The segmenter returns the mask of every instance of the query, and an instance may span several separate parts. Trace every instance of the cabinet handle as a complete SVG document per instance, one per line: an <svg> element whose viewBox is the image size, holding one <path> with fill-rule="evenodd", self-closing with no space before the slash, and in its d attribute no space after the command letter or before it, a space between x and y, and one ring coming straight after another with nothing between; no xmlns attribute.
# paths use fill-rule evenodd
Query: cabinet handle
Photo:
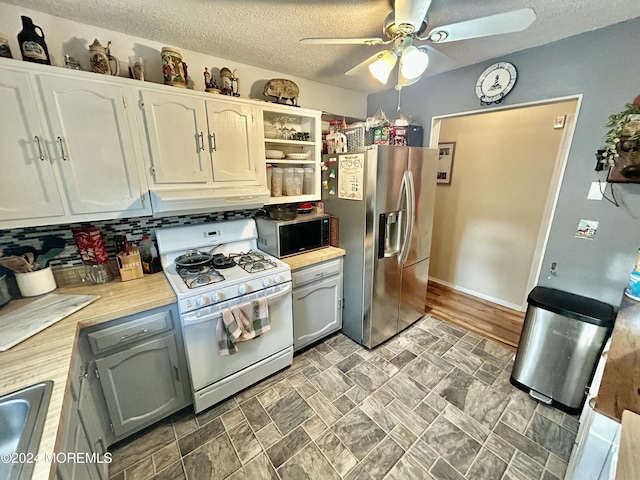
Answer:
<svg viewBox="0 0 640 480"><path fill-rule="evenodd" d="M138 336L144 334L148 332L148 329L143 329L139 331L139 332L127 335L123 335L121 338L120 342L124 341L127 339Z"/></svg>
<svg viewBox="0 0 640 480"><path fill-rule="evenodd" d="M59 136L58 135L57 139L60 145L61 152L63 161L67 161L68 159L66 155L62 138Z"/></svg>
<svg viewBox="0 0 640 480"><path fill-rule="evenodd" d="M179 368L178 365L174 365L174 369L176 381L179 382L180 382Z"/></svg>
<svg viewBox="0 0 640 480"><path fill-rule="evenodd" d="M596 399L598 397L591 397L593 398L589 399L588 403L591 409L595 409Z"/></svg>
<svg viewBox="0 0 640 480"><path fill-rule="evenodd" d="M217 146L216 142L215 133L210 133L209 135L209 139L211 151L215 151L217 150Z"/></svg>
<svg viewBox="0 0 640 480"><path fill-rule="evenodd" d="M203 132L200 132L199 136L200 138L200 148L203 152L205 150L204 141Z"/></svg>
<svg viewBox="0 0 640 480"><path fill-rule="evenodd" d="M38 136L34 136L35 140L36 141L39 153L39 157L41 161L45 161L45 158L41 143L40 144L40 140Z"/></svg>

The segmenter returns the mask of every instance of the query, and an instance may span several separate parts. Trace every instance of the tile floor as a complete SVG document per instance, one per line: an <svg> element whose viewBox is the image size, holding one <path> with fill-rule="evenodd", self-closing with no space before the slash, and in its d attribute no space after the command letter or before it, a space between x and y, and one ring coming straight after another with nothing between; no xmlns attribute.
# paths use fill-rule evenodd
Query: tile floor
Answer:
<svg viewBox="0 0 640 480"><path fill-rule="evenodd" d="M296 356L292 366L198 415L188 408L112 448L111 480L161 479L165 480L262 479L435 480L551 480L563 478L578 425L576 418L537 403L508 383L514 354L494 343L429 315L395 338L374 350L366 350L339 333Z"/></svg>

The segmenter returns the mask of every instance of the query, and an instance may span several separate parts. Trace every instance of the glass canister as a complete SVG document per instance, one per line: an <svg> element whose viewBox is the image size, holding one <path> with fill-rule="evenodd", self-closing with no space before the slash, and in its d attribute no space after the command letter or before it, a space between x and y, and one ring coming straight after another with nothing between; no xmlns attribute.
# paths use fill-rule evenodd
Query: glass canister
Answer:
<svg viewBox="0 0 640 480"><path fill-rule="evenodd" d="M304 170L305 169L297 167L293 169L294 178L293 181L293 188L294 192L293 195L302 195L303 188Z"/></svg>
<svg viewBox="0 0 640 480"><path fill-rule="evenodd" d="M283 169L279 167L273 166L271 169L271 197L278 197L282 196L283 192Z"/></svg>
<svg viewBox="0 0 640 480"><path fill-rule="evenodd" d="M283 169L283 195L287 196L291 196L295 195L294 184L294 169L291 167L287 167Z"/></svg>
<svg viewBox="0 0 640 480"><path fill-rule="evenodd" d="M314 168L308 166L304 168L303 189L303 194L307 195L314 194Z"/></svg>
<svg viewBox="0 0 640 480"><path fill-rule="evenodd" d="M271 188L272 180L272 170L273 166L269 164L267 164L266 167L267 187L271 193L272 186Z"/></svg>

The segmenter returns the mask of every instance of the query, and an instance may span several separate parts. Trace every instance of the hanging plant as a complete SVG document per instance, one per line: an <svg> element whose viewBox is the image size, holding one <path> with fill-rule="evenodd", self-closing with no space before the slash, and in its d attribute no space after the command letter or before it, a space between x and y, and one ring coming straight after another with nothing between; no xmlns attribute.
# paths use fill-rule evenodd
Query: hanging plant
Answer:
<svg viewBox="0 0 640 480"><path fill-rule="evenodd" d="M606 124L610 129L605 136L605 145L598 150L596 156L600 162L609 167L615 166L616 159L620 156L619 151L628 152L640 151L640 96L632 103L626 104L626 108L621 112L610 115Z"/></svg>

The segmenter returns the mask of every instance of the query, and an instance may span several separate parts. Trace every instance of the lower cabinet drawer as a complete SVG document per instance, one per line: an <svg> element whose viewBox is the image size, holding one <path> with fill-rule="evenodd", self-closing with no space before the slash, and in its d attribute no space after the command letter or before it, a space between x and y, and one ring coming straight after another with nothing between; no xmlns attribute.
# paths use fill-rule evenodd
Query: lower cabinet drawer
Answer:
<svg viewBox="0 0 640 480"><path fill-rule="evenodd" d="M88 343L93 354L99 354L114 348L124 346L172 329L173 325L172 313L170 309L165 309L151 313L147 312L138 318L132 317L133 319L125 323L87 334Z"/></svg>

